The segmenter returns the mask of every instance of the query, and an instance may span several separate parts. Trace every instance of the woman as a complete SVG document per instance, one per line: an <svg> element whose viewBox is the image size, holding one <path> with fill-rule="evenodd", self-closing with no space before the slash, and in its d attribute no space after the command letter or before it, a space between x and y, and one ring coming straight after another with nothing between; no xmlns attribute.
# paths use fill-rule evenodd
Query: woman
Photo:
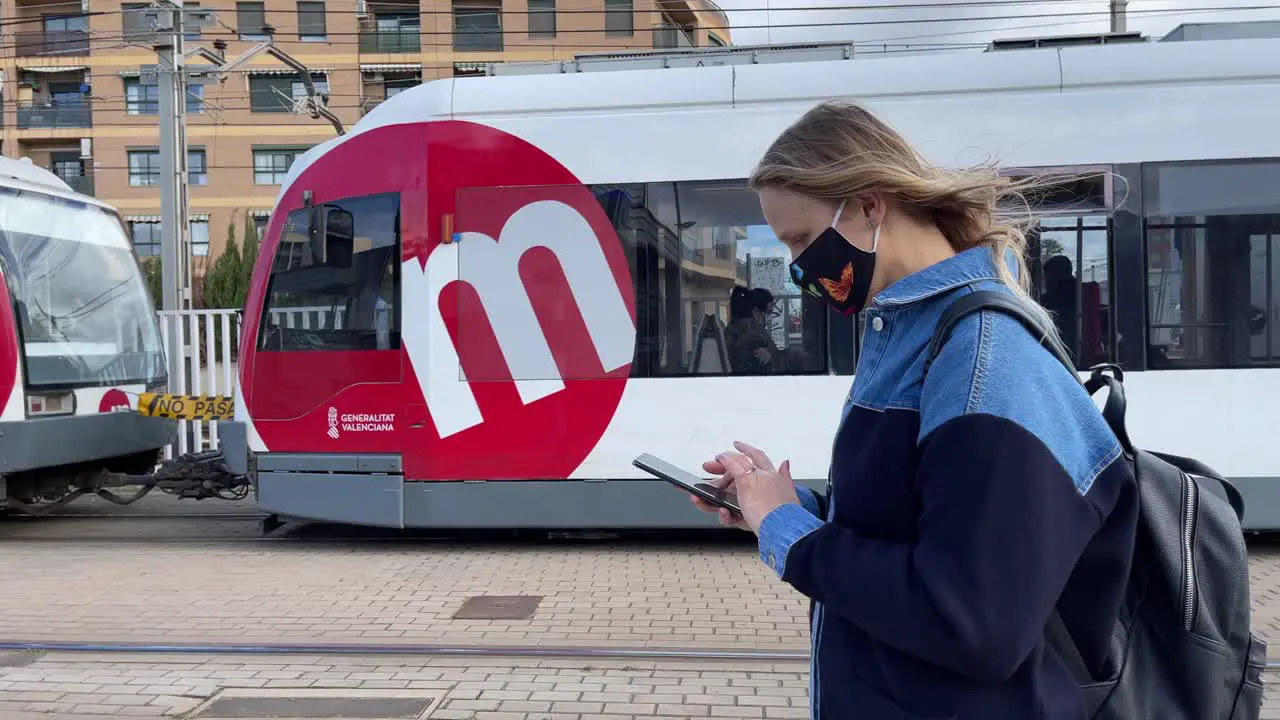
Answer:
<svg viewBox="0 0 1280 720"><path fill-rule="evenodd" d="M979 288L1006 291L1044 315L1027 294L1023 230L998 216L1018 186L990 171L951 172L929 166L897 133L857 105L831 102L811 110L773 142L750 179L769 225L791 251L796 282L847 315L866 307L867 328L854 382L835 436L827 493L821 495L793 484L786 461L776 467L765 453L741 442L703 466L736 493L744 513L739 520L694 499L700 508L759 535L760 558L782 579L813 600L812 717L872 720L1083 720L1086 716L1077 682L1044 637L1055 605L1091 671L1099 674L1128 576L1137 514L1135 479L1117 440L1075 378L1013 318L994 312L975 313L960 321L925 377L922 357L940 314L956 299Z"/></svg>
<svg viewBox="0 0 1280 720"><path fill-rule="evenodd" d="M730 310L731 320L725 334L732 369L735 374L761 374L781 371L778 360L779 350L773 342L766 324L774 301L773 295L765 288L746 289L734 286L730 296Z"/></svg>

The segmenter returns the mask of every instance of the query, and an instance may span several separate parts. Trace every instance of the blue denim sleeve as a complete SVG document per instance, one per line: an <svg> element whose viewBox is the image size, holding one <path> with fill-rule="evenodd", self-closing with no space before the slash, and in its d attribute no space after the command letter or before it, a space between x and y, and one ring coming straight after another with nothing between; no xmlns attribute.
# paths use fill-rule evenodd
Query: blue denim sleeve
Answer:
<svg viewBox="0 0 1280 720"><path fill-rule="evenodd" d="M763 520L759 530L759 550L761 560L772 569L781 580L785 572L787 556L792 546L799 540L826 524L812 512L801 505L789 503L772 510Z"/></svg>
<svg viewBox="0 0 1280 720"><path fill-rule="evenodd" d="M820 508L817 493L809 487L796 484L796 490L801 506L815 516L821 517Z"/></svg>

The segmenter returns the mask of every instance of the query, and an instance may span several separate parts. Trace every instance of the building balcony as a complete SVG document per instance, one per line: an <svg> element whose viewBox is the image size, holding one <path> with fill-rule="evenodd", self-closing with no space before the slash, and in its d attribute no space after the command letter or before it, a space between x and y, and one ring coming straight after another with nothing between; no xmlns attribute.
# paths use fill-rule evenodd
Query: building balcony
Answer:
<svg viewBox="0 0 1280 720"><path fill-rule="evenodd" d="M15 56L86 55L90 53L89 33L83 31L43 31L15 33Z"/></svg>
<svg viewBox="0 0 1280 720"><path fill-rule="evenodd" d="M361 53L417 53L421 51L421 43L420 28L385 29L371 29L361 30L359 37L359 49Z"/></svg>
<svg viewBox="0 0 1280 720"><path fill-rule="evenodd" d="M20 103L17 109L18 129L44 128L92 128L92 113L91 104L87 98L79 103L55 104L47 102Z"/></svg>

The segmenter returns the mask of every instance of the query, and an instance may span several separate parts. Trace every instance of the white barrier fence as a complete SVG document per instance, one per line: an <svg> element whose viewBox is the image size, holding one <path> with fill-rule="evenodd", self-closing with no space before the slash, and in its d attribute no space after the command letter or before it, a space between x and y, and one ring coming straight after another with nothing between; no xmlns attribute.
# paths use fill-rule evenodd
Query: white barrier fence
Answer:
<svg viewBox="0 0 1280 720"><path fill-rule="evenodd" d="M159 311L158 316L166 357L178 356L182 372L168 381L167 392L184 395L234 396L241 327L241 311L234 309L206 309L179 311ZM318 307L313 306L274 310L270 314L275 324L288 328L342 328L346 308ZM180 420L177 443L166 448L165 458L218 448L218 421Z"/></svg>
<svg viewBox="0 0 1280 720"><path fill-rule="evenodd" d="M167 359L178 356L182 373L168 378L167 392L182 395L230 396L234 394L236 372L235 357L240 335L240 311L232 309L164 311L158 312L162 339ZM218 421L180 420L176 446L166 447L165 458L218 447Z"/></svg>

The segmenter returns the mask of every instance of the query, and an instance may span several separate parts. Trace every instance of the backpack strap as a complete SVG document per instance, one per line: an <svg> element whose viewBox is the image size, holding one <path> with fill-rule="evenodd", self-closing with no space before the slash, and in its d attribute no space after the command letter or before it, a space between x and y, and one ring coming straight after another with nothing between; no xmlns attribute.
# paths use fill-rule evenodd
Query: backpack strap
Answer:
<svg viewBox="0 0 1280 720"><path fill-rule="evenodd" d="M947 341L955 325L967 315L984 310L998 311L1016 319L1069 370L1073 378L1080 379L1069 354L1043 326L1038 318L1031 314L1019 300L1005 292L990 290L978 290L964 295L952 303L941 315L929 344L924 367L925 375ZM1092 674L1055 606L1046 627L1046 635L1051 645L1080 684L1093 683ZM1101 376L1118 387L1119 382L1095 370L1090 382ZM1123 429L1123 395L1121 391L1118 409L1121 429ZM1114 387L1108 398L1108 407L1116 393Z"/></svg>
<svg viewBox="0 0 1280 720"><path fill-rule="evenodd" d="M1012 317L1019 322L1077 378L1076 370L1068 352L1046 330L1038 319L1028 311L1020 301L1007 293L993 290L978 290L964 295L950 305L941 315L929 345L924 368L926 374L948 339L956 323L970 314L983 310L996 310Z"/></svg>

